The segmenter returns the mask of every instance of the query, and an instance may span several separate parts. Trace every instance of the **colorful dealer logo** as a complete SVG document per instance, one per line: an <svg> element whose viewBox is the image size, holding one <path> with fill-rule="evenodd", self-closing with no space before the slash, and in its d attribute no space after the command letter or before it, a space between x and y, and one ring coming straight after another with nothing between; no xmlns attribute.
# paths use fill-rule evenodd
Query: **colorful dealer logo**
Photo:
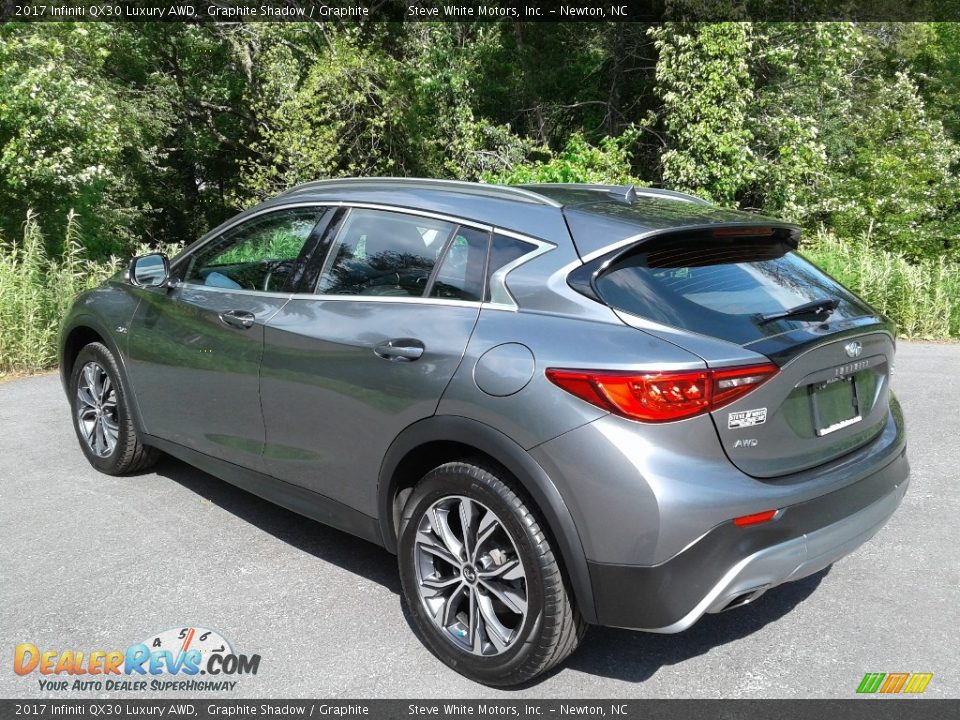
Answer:
<svg viewBox="0 0 960 720"><path fill-rule="evenodd" d="M933 677L933 673L912 673L901 672L897 673L866 673L855 692L865 694L879 693L884 694L897 694L901 693L912 694L923 693Z"/></svg>
<svg viewBox="0 0 960 720"><path fill-rule="evenodd" d="M16 675L27 676L37 672L41 690L110 690L119 691L156 690L232 690L238 682L229 678L240 675L256 675L261 659L260 654L248 655L236 653L228 640L215 631L200 627L183 627L170 629L128 646L126 650L102 649L89 651L70 649L42 649L32 643L22 643L15 647L13 668ZM198 680L195 676L208 676L204 681ZM177 676L180 680L169 680L170 676ZM61 677L73 676L72 682Z"/></svg>

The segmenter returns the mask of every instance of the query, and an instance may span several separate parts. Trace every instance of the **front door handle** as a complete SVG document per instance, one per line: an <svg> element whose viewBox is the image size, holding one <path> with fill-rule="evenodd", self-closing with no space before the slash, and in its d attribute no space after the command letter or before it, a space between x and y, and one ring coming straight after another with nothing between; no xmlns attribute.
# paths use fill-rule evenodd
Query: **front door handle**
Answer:
<svg viewBox="0 0 960 720"><path fill-rule="evenodd" d="M424 344L420 340L409 338L398 338L387 341L376 346L374 349L375 354L384 359L399 362L411 362L417 360L423 355L425 348Z"/></svg>
<svg viewBox="0 0 960 720"><path fill-rule="evenodd" d="M253 326L255 319L255 315L247 311L239 310L231 310L223 312L219 316L220 320L225 324L238 329L248 329Z"/></svg>

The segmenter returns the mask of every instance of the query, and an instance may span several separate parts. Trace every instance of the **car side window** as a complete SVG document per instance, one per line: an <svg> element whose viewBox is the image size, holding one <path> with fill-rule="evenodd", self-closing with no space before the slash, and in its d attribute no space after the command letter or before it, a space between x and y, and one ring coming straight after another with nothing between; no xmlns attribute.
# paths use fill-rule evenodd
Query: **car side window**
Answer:
<svg viewBox="0 0 960 720"><path fill-rule="evenodd" d="M480 301L483 297L485 270L490 233L461 225L457 230L452 240L447 247L430 289L429 297L455 299L469 301Z"/></svg>
<svg viewBox="0 0 960 720"><path fill-rule="evenodd" d="M487 278L485 300L491 301L491 278L497 271L534 250L535 246L516 238L494 233L491 245L489 262L487 268Z"/></svg>
<svg viewBox="0 0 960 720"><path fill-rule="evenodd" d="M232 289L279 292L283 290L296 266L299 256L325 208L291 208L258 216L230 229L195 254L191 260L183 279L185 283Z"/></svg>
<svg viewBox="0 0 960 720"><path fill-rule="evenodd" d="M317 294L417 297L423 296L428 287L433 269L457 226L444 221L395 212L354 208L346 219L325 260L316 290Z"/></svg>

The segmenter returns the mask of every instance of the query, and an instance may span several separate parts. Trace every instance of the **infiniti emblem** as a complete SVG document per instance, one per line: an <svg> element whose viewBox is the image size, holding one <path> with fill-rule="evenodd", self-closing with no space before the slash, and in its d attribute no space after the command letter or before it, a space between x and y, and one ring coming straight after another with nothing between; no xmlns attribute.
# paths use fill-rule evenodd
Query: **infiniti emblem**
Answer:
<svg viewBox="0 0 960 720"><path fill-rule="evenodd" d="M852 341L844 346L845 351L848 356L852 358L855 358L860 356L862 352L862 344L858 341Z"/></svg>

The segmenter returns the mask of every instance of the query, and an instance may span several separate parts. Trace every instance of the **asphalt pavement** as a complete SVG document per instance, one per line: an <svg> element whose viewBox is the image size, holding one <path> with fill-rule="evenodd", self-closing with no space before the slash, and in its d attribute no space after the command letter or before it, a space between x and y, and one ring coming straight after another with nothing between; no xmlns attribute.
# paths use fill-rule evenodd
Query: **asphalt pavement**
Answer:
<svg viewBox="0 0 960 720"><path fill-rule="evenodd" d="M852 697L865 672L932 672L926 696L960 698L960 345L901 342L893 384L907 416L912 483L901 508L875 538L827 571L772 590L752 605L704 619L685 633L664 636L593 627L578 652L550 676L519 690L493 690L471 682L443 666L417 641L401 604L395 559L382 549L289 512L170 458L138 477L115 478L95 473L79 450L56 374L6 381L0 387L0 697L158 697L164 693L41 691L37 672L19 677L11 664L16 644L32 643L42 650L119 650L171 628L192 627L217 630L240 653L262 656L257 674L239 677L234 691L208 697L337 698L635 698L658 697L749 698Z"/></svg>

